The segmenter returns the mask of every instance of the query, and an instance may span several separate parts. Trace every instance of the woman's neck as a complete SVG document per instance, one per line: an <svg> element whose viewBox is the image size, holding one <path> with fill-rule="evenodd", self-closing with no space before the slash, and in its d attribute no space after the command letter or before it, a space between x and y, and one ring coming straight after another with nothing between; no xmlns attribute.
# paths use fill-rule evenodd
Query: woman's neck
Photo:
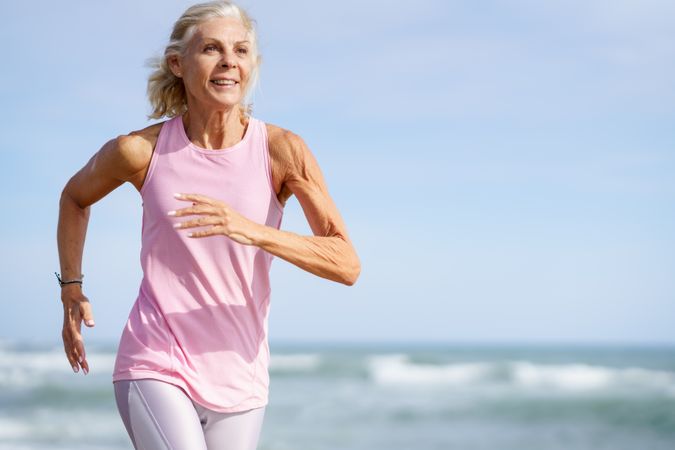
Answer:
<svg viewBox="0 0 675 450"><path fill-rule="evenodd" d="M243 115L240 107L238 105L229 110L209 111L201 111L195 108L187 110L183 115L182 119L186 134L191 142L200 147L207 149L219 149L231 147L242 140L246 130L248 120Z"/></svg>

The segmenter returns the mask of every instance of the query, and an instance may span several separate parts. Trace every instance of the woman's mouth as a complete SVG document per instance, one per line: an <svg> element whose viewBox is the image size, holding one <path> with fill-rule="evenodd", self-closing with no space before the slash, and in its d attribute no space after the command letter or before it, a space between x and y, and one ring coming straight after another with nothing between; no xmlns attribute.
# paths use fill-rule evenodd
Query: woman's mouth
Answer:
<svg viewBox="0 0 675 450"><path fill-rule="evenodd" d="M228 87L236 86L235 85L239 83L238 82L234 80L230 79L218 79L214 80L209 81L217 86Z"/></svg>

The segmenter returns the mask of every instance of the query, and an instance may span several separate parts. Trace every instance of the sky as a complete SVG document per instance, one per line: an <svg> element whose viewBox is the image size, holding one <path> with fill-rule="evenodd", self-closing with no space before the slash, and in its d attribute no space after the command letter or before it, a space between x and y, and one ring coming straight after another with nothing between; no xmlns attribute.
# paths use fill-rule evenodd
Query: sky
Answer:
<svg viewBox="0 0 675 450"><path fill-rule="evenodd" d="M668 0L564 1L332 1L241 1L256 21L263 60L260 84L253 95L255 117L299 133L315 155L361 260L363 272L355 285L347 286L319 278L277 257L271 268L270 342L525 343L675 343L675 3ZM59 343L63 313L54 272L60 272L56 240L59 195L66 182L109 139L149 126L145 60L162 53L173 23L192 2L159 0L76 1L1 2L3 62L0 72L0 152L5 211L0 226L3 313L0 319L0 340ZM93 306L96 328L83 330L85 341L117 342L141 282L140 251L141 200L133 186L125 184L92 206L83 259L84 289ZM312 234L294 196L285 207L282 229L306 235Z"/></svg>

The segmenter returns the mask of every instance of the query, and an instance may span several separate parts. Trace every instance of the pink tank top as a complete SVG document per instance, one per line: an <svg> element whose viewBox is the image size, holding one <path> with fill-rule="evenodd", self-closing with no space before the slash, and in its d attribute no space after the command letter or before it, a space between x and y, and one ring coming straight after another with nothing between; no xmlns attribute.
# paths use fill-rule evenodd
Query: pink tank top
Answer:
<svg viewBox="0 0 675 450"><path fill-rule="evenodd" d="M182 388L196 403L219 412L236 412L264 406L268 400L269 374L268 317L270 301L269 271L273 255L255 246L242 245L223 235L189 239L187 233L201 228L177 230L171 226L189 218L167 216L168 211L189 207L192 203L174 199L174 192L202 194L222 201L250 220L276 228L280 227L283 211L272 186L266 125L251 116L244 138L232 147L220 150L205 149L192 144L185 133L181 115L165 122L160 131L145 180L140 192L143 202L141 265L143 276L138 295L121 335L112 378L113 382L126 379L152 378L172 383Z"/></svg>

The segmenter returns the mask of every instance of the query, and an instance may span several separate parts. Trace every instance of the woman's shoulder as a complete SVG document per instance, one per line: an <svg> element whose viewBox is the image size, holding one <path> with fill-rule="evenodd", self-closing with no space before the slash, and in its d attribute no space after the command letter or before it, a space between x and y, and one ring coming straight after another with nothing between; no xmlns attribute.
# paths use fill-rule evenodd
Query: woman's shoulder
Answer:
<svg viewBox="0 0 675 450"><path fill-rule="evenodd" d="M155 145L163 124L167 121L163 121L146 127L141 129L131 131L127 134L119 135L116 139L120 148L127 152L134 152L152 150Z"/></svg>
<svg viewBox="0 0 675 450"><path fill-rule="evenodd" d="M300 136L287 129L281 127L277 125L265 122L266 130L267 128L268 140L273 144L282 146L285 145L292 145L294 141L301 140Z"/></svg>
<svg viewBox="0 0 675 450"><path fill-rule="evenodd" d="M278 160L288 162L302 158L305 153L308 149L302 137L299 135L289 130L273 124L265 123L267 130L270 155L277 158Z"/></svg>
<svg viewBox="0 0 675 450"><path fill-rule="evenodd" d="M166 121L157 123L141 129L131 131L127 134L121 134L114 139L116 150L120 158L126 162L132 170L135 169L140 170L147 166L154 150L161 128Z"/></svg>

